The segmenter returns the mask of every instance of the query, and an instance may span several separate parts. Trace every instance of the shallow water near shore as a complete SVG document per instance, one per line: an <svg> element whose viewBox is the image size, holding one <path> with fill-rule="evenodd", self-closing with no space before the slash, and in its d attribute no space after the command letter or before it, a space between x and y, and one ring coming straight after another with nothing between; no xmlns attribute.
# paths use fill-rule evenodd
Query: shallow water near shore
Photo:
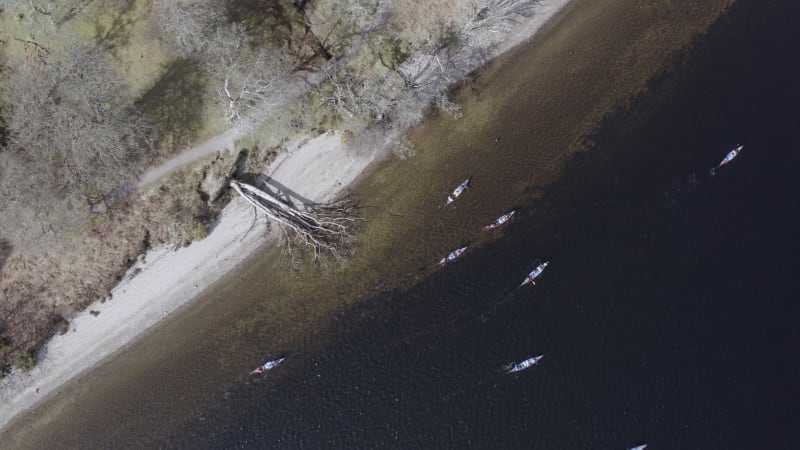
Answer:
<svg viewBox="0 0 800 450"><path fill-rule="evenodd" d="M388 170L381 169L360 188L377 205L391 199L391 213L365 212L371 220L363 254L344 270L319 273L319 284L306 281L312 272L288 274L268 251L194 307L73 387L82 394L59 404L65 413L33 447L59 442L58 447L287 448L626 448L645 441L653 448L794 448L799 442L796 406L800 368L791 357L798 345L795 266L800 210L793 171L800 157L794 146L800 81L794 56L800 41L793 19L800 11L795 2L740 0L675 68L651 84L651 93L608 117L589 139L592 148L568 161L563 172L541 168L558 165L561 155L537 147L560 142L558 133L524 125L548 106L546 99L519 94L520 102L491 112L493 122L469 131L466 124L436 120L416 133L421 146L441 147ZM284 354L288 361L263 381L241 375L263 359ZM438 208L449 190L466 175L475 175L473 186L451 209ZM538 285L514 290L537 257L552 261ZM465 242L472 245L465 257L439 271L425 265ZM507 228L487 235L479 227L512 206L520 212ZM500 375L501 365L544 353L541 365L515 375ZM712 177L708 171L737 142L746 146L739 158ZM521 52L511 56L522 68L537 61ZM480 114L481 100L469 103L467 113ZM381 245L380 233L402 245Z"/></svg>

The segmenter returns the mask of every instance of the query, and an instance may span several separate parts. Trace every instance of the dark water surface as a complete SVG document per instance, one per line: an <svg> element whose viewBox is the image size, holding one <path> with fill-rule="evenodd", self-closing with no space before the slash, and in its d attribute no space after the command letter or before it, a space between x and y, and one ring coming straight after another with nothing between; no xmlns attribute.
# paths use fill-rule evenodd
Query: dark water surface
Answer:
<svg viewBox="0 0 800 450"><path fill-rule="evenodd" d="M561 180L538 202L522 206L521 215L495 240L409 289L387 293L351 311L342 322L359 326L342 332L304 371L237 389L202 420L192 422L166 442L166 446L312 448L460 448L623 449L647 441L651 448L786 449L800 446L800 416L798 412L800 365L795 358L800 344L797 263L800 216L797 131L800 124L800 67L794 56L800 48L800 5L795 1L740 1L673 69L652 83L652 92L610 116L592 139L594 148L571 161ZM538 286L512 291L538 256L553 261ZM498 375L499 366L540 353L547 355L540 366L513 376ZM708 171L737 142L746 146L739 158L712 177ZM495 310L484 323L480 313Z"/></svg>
<svg viewBox="0 0 800 450"><path fill-rule="evenodd" d="M673 56L670 68L650 82L648 92L613 112L584 140L589 149L571 158L558 178L532 179L528 175L557 159L534 148L559 141L545 130L528 131L521 124L548 104L525 99L494 116L518 119L490 125L502 139L494 148L492 132L475 129L475 155L463 151L442 180L425 173L431 155L422 154L404 165L412 181L428 179L427 194L406 195L391 206L398 214L376 214L364 252L372 264L352 262L361 277L324 273L320 285L306 287L293 281L308 275L284 275L268 253L241 274L242 280L252 280L256 271L270 274L264 282L220 287L214 300L231 299L228 309L217 305L212 317L202 306L186 311L180 323L133 347L125 359L103 367L76 389L93 393L60 403L61 410L85 413L47 431L66 447L259 448L467 448L624 449L646 441L651 449L800 449L800 364L794 358L800 343L797 262L800 216L797 131L800 124L799 2L784 0L740 0L689 49ZM414 214L430 218L402 229L405 245L384 247L374 242L383 221L400 220ZM238 376L266 356L288 355L287 362L264 381ZM474 186L450 210L436 207L462 175L475 174ZM473 245L464 257L440 271L420 266L419 261L434 260L465 242ZM509 207L519 207L518 217L507 227L486 237L478 228ZM538 285L514 290L537 257L552 261ZM514 375L500 375L500 366L543 353L541 365ZM366 291L380 294L339 308L326 307L326 300ZM746 145L742 155L712 176L708 172L737 142ZM364 188L390 193L394 178L378 172ZM397 280L379 277L385 267L398 267ZM445 132L433 138L446 150L452 139ZM490 165L477 148L495 151ZM517 146L530 141L530 157ZM123 396L119 383L131 384Z"/></svg>

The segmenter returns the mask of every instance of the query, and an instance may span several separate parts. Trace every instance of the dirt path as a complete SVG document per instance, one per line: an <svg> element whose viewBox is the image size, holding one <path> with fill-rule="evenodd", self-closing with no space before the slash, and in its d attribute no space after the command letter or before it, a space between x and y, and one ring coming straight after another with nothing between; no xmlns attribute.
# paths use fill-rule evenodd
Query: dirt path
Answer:
<svg viewBox="0 0 800 450"><path fill-rule="evenodd" d="M152 168L145 172L140 178L136 185L137 190L144 187L179 168L198 160L208 155L227 150L232 153L234 150L234 144L239 135L238 130L229 130L224 133L207 140L186 151L179 154L160 165Z"/></svg>

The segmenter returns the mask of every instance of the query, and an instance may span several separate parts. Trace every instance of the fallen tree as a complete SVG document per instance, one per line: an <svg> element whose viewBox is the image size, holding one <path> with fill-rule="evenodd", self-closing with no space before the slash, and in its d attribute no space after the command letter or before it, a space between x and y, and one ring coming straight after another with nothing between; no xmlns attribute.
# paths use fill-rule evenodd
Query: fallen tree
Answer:
<svg viewBox="0 0 800 450"><path fill-rule="evenodd" d="M362 220L352 199L348 197L328 204L304 204L299 207L293 205L264 190L238 180L231 180L230 184L233 189L258 210L263 212L268 218L282 226L286 236L287 252L293 260L295 253L295 245L299 244L312 250L314 261L321 261L327 254L339 259L350 250L356 224Z"/></svg>

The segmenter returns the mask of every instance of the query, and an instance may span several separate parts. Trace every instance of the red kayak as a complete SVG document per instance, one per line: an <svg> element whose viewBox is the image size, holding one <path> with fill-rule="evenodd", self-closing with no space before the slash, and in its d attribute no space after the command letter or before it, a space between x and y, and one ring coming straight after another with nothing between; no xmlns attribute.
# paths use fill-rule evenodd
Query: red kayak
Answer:
<svg viewBox="0 0 800 450"><path fill-rule="evenodd" d="M492 230L500 227L507 223L513 216L517 210L512 210L498 218L490 224L484 227L484 230Z"/></svg>
<svg viewBox="0 0 800 450"><path fill-rule="evenodd" d="M458 258L459 257L466 251L467 247L466 246L455 250L450 253L445 257L440 260L438 264L443 265L452 261Z"/></svg>

